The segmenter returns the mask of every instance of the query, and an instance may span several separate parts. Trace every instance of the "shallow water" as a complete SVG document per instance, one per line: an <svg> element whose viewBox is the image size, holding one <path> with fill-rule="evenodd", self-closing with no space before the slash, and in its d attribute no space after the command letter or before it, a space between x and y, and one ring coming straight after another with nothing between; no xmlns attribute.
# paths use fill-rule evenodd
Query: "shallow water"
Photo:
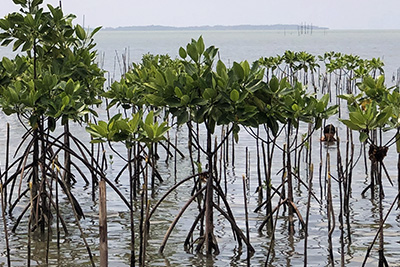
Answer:
<svg viewBox="0 0 400 267"><path fill-rule="evenodd" d="M220 255L208 256L184 251L183 242L197 212L196 204L192 204L181 219L172 233L163 254L157 252L170 223L190 196L193 183L189 182L170 195L153 216L147 250L147 266L246 266L247 250L245 246L239 248L233 238L229 223L215 211L215 231L220 249ZM248 201L250 234L251 243L256 251L249 261L252 266L263 266L272 237L265 230L258 232L258 227L264 218L264 209L257 213L252 212L258 206L256 159L255 140L242 130L240 140L235 147L235 168L228 164L226 181L227 187L227 198L240 228L245 232L245 220L242 176L245 172L245 150L248 146L250 153L250 177L246 193ZM345 254L346 266L360 266L366 254L366 249L370 244L377 230L379 221L377 195L373 200L367 192L366 197L361 197L361 191L368 185L368 180L365 176L362 159L354 169L351 204L351 244L345 236ZM308 266L330 266L328 247L328 224L325 192L323 183L322 190L319 181L319 151L321 147L324 158L328 149L331 156L332 175L336 178L336 148L318 144L319 137L316 133L313 137L313 159L314 167L313 192L322 204L312 199L309 218L307 256ZM117 195L109 187L107 192L109 259L110 266L128 266L130 257L129 212ZM301 266L304 261L304 231L296 220L295 227L296 233L292 236L288 235L287 213L280 208L270 260L271 266ZM61 247L57 250L55 231L50 245L49 265L67 266L86 265L90 263L78 229L74 225L73 215L69 213L69 207L64 203L62 210L70 232L66 237L62 234ZM79 179L74 186L74 193L82 204L86 217L81 223L97 263L99 261L98 240L98 210L97 201L92 202L91 186L85 186L83 180ZM177 178L174 177L174 164L172 160L167 163L163 160L165 155L160 151L161 158L157 165L165 181L157 185L155 198L151 200L152 205L174 184L190 174L191 170L188 159L178 159ZM396 265L400 256L398 234L400 223L400 214L394 209L384 226L385 240L385 254L390 265ZM13 265L21 266L26 264L27 253L26 218L15 234L10 232L10 244ZM385 194L384 207L386 212L397 194L396 152L391 148L386 160L388 169L395 183L394 188L384 179ZM338 183L332 180L332 193L336 225L333 235L334 264L340 264L339 196ZM32 245L32 265L44 266L46 242L44 238L34 233ZM306 213L307 189L295 182L295 202L304 218ZM281 174L276 174L281 168L282 154L276 151L273 167L273 185L278 186L281 180ZM114 156L114 161L107 171L107 175L112 180L124 164ZM126 173L117 184L118 189L128 198L129 189ZM182 130L179 134L179 148L184 151L187 144L186 132ZM377 261L377 245L375 245L367 265L375 265ZM2 241L0 262L6 263L4 243ZM136 203L135 228L139 223L139 203ZM15 217L6 216L10 229L15 221ZM305 182L305 162L301 162L302 177ZM345 151L345 142L341 140L341 150ZM343 127L339 127L339 136L343 135ZM360 147L356 145L355 151L357 156ZM274 198L273 207L277 204L278 198ZM16 209L15 214L22 210L22 206ZM84 140L86 134L79 131ZM123 154L123 148L117 147ZM322 173L322 182L326 177ZM198 231L193 238L198 237ZM12 132L19 132L13 128ZM0 229L3 233L2 224Z"/></svg>
<svg viewBox="0 0 400 267"><path fill-rule="evenodd" d="M129 46L129 61L138 61L144 53L167 53L175 57L179 46L184 46L189 40L202 34L207 45L213 44L220 48L220 57L226 62L246 59L251 61L263 56L274 56L287 50L304 51L318 55L330 50L357 54L364 58L381 57L385 60L387 74L392 75L400 65L400 56L397 52L400 44L400 31L340 31L316 32L311 36L299 36L294 32L225 32L100 32L96 38L99 51L105 55L104 66L115 78L120 75L115 57ZM221 253L212 257L184 251L183 242L197 213L197 206L192 203L171 234L163 255L158 254L158 250L169 225L189 198L193 184L187 183L170 195L153 216L147 250L147 266L246 266L247 247L238 248L227 221L215 211L215 231ZM226 180L227 198L240 228L245 232L245 220L242 176L245 172L245 148L250 148L250 176L246 193L248 199L250 240L256 251L249 261L252 266L263 266L271 243L271 236L265 230L258 232L258 227L264 218L265 211L252 212L258 206L257 181L257 157L254 139L242 130L239 143L235 147L235 167L231 165L232 160L229 155ZM377 194L372 199L369 190L364 198L361 193L370 181L365 173L363 156L353 170L352 197L350 201L351 213L351 244L345 236L345 256L346 266L360 266L378 228L379 223ZM312 160L314 167L313 192L322 204L312 199L309 220L307 254L308 266L330 266L328 247L328 224L325 191L324 174L319 175L320 153L322 148L324 170L327 149L331 156L332 175L336 178L336 147L319 146L319 132L313 135ZM108 187L107 196L109 243L109 266L128 266L130 261L130 235L129 212L118 196ZM295 233L292 237L288 235L287 213L280 208L270 259L270 266L302 266L304 261L304 232L296 220ZM68 225L69 235L62 234L61 247L57 250L55 230L50 245L49 266L84 266L90 263L87 253L69 208L64 198L63 214ZM83 207L86 217L81 222L96 262L99 263L98 238L98 202L92 200L91 186L87 186L79 177L73 190ZM177 158L177 178L174 174L174 160L164 163L165 155L161 148L158 166L164 180L162 184L157 184L155 198L150 200L153 205L172 185L191 174L191 169L188 159ZM398 233L400 228L400 215L398 210L393 210L385 224L385 254L390 265L396 266L400 257ZM25 266L27 257L27 216L15 233L9 233L12 261L13 266ZM393 146L384 160L394 184L393 188L385 177L383 181L385 190L384 209L385 214L397 195L397 154ZM17 143L24 132L15 118L0 114L0 163L3 171L5 159L5 122L11 123L12 142L11 151L15 151ZM340 265L340 233L338 217L340 209L338 183L332 180L332 193L336 225L333 235L333 253L335 264ZM35 233L32 237L32 265L44 266L46 242ZM306 188L295 182L295 202L304 218L308 194ZM276 150L273 165L273 185L278 186L281 181L282 153ZM112 181L124 164L115 154L112 165L109 158L108 176ZM334 117L329 121L338 126L342 158L345 152L345 130ZM127 197L130 191L126 172L115 186ZM187 133L183 130L178 134L179 148L187 153ZM6 265L4 234L0 238L0 264ZM85 142L89 140L88 134L80 127L73 127L75 135ZM372 251L367 266L377 266L377 243ZM135 225L137 233L140 204L135 203ZM301 162L301 178L306 182L306 164ZM7 215L8 229L12 227L17 218ZM17 216L24 206L20 204L14 212ZM361 153L356 141L355 158ZM124 154L124 147L116 145L116 149ZM0 55L9 55L1 47ZM4 233L4 224L0 224L0 232ZM277 197L272 204L277 204ZM197 231L194 238L198 237Z"/></svg>

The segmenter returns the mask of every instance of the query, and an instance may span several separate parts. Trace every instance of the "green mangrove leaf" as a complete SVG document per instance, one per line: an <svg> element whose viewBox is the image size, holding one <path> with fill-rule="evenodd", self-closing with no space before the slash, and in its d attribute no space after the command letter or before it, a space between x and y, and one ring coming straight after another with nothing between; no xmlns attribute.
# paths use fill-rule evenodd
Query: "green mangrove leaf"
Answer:
<svg viewBox="0 0 400 267"><path fill-rule="evenodd" d="M56 120L52 117L48 117L48 122L47 120L48 124L48 127L51 132L55 132L54 131L56 127Z"/></svg>
<svg viewBox="0 0 400 267"><path fill-rule="evenodd" d="M364 77L363 83L370 88L373 89L375 88L375 82L373 78L369 76L365 76L367 77Z"/></svg>
<svg viewBox="0 0 400 267"><path fill-rule="evenodd" d="M197 41L196 44L197 50L199 54L202 54L205 50L205 46L204 41L202 36L200 36Z"/></svg>
<svg viewBox="0 0 400 267"><path fill-rule="evenodd" d="M239 96L240 96L238 91L235 89L233 89L230 94L230 98L233 102L237 102L239 100Z"/></svg>
<svg viewBox="0 0 400 267"><path fill-rule="evenodd" d="M76 33L79 39L82 40L82 41L86 39L86 33L84 29L79 25L76 25L75 30Z"/></svg>
<svg viewBox="0 0 400 267"><path fill-rule="evenodd" d="M188 44L187 47L187 52L192 60L195 62L198 62L199 60L199 54L197 48L195 44Z"/></svg>
<svg viewBox="0 0 400 267"><path fill-rule="evenodd" d="M182 47L180 47L179 50L179 56L183 59L185 59L187 57L187 53L185 49Z"/></svg>
<svg viewBox="0 0 400 267"><path fill-rule="evenodd" d="M7 46L14 40L10 39L5 39L1 44L1 46ZM0 40L1 42L1 38Z"/></svg>
<svg viewBox="0 0 400 267"><path fill-rule="evenodd" d="M270 89L274 92L277 92L279 89L279 81L277 77L275 76L273 76L270 81L269 84Z"/></svg>
<svg viewBox="0 0 400 267"><path fill-rule="evenodd" d="M225 73L226 76L226 67L224 63L220 60L218 60L216 68L217 74L222 77L223 77Z"/></svg>
<svg viewBox="0 0 400 267"><path fill-rule="evenodd" d="M180 112L177 117L177 121L178 125L182 125L187 122L189 121L189 114L188 112L184 110L185 111Z"/></svg>
<svg viewBox="0 0 400 267"><path fill-rule="evenodd" d="M21 5L26 6L27 2L27 0L13 0L13 2L17 5Z"/></svg>
<svg viewBox="0 0 400 267"><path fill-rule="evenodd" d="M162 87L166 86L165 85L165 80L163 75L158 70L155 75L155 78L156 84Z"/></svg>
<svg viewBox="0 0 400 267"><path fill-rule="evenodd" d="M134 114L132 118L129 122L130 130L133 133L135 133L138 129L139 124L141 120L141 115L138 111L138 113Z"/></svg>
<svg viewBox="0 0 400 267"><path fill-rule="evenodd" d="M103 28L100 26L96 28L90 33L90 38L93 38L95 34L101 30Z"/></svg>
<svg viewBox="0 0 400 267"><path fill-rule="evenodd" d="M31 5L34 6L38 6L43 3L43 0L33 0Z"/></svg>
<svg viewBox="0 0 400 267"><path fill-rule="evenodd" d="M338 119L349 128L352 130L354 130L359 131L363 129L364 128L362 128L356 124L354 123L350 120L342 119Z"/></svg>
<svg viewBox="0 0 400 267"><path fill-rule="evenodd" d="M51 13L54 18L54 20L59 21L62 17L63 16L62 11L58 8L54 8L53 6L49 5L47 5Z"/></svg>
<svg viewBox="0 0 400 267"><path fill-rule="evenodd" d="M393 113L392 107L389 106L385 108L384 109L377 117L377 124L380 126L384 126L388 121L391 117Z"/></svg>
<svg viewBox="0 0 400 267"><path fill-rule="evenodd" d="M150 126L152 125L147 124L143 124L142 127L145 131L147 136L150 140L154 138L154 132L152 127ZM147 121L147 118L146 119Z"/></svg>
<svg viewBox="0 0 400 267"><path fill-rule="evenodd" d="M236 62L234 62L233 65L233 70L235 74L238 78L239 80L243 80L244 78L244 71L241 65Z"/></svg>
<svg viewBox="0 0 400 267"><path fill-rule="evenodd" d="M209 100L214 99L217 95L217 91L213 88L206 88L203 94L203 98L207 100Z"/></svg>
<svg viewBox="0 0 400 267"><path fill-rule="evenodd" d="M357 125L363 128L367 127L366 126L367 121L363 114L362 114L360 110L357 111L349 113L349 117L352 122Z"/></svg>
<svg viewBox="0 0 400 267"><path fill-rule="evenodd" d="M14 66L13 62L9 59L5 57L3 57L2 64L5 69L8 73L12 73L14 70Z"/></svg>
<svg viewBox="0 0 400 267"><path fill-rule="evenodd" d="M150 111L146 117L145 122L146 125L152 125L154 121L154 111Z"/></svg>
<svg viewBox="0 0 400 267"><path fill-rule="evenodd" d="M183 95L181 98L181 102L180 102L182 106L186 106L190 101L190 97L187 95Z"/></svg>
<svg viewBox="0 0 400 267"><path fill-rule="evenodd" d="M179 90L181 89L177 87L176 86L174 91L177 97L182 98L183 94L181 90Z"/></svg>
<svg viewBox="0 0 400 267"><path fill-rule="evenodd" d="M11 25L9 21L5 19L0 19L0 28L6 31L11 27Z"/></svg>
<svg viewBox="0 0 400 267"><path fill-rule="evenodd" d="M244 76L244 77L248 77L250 73L250 66L247 60L244 61L240 63L240 64L243 70Z"/></svg>
<svg viewBox="0 0 400 267"><path fill-rule="evenodd" d="M30 27L34 28L35 24L35 22L32 15L31 14L27 14L24 19L25 24L26 24Z"/></svg>
<svg viewBox="0 0 400 267"><path fill-rule="evenodd" d="M368 134L366 132L362 131L361 130L359 137L360 142L363 143L368 139Z"/></svg>

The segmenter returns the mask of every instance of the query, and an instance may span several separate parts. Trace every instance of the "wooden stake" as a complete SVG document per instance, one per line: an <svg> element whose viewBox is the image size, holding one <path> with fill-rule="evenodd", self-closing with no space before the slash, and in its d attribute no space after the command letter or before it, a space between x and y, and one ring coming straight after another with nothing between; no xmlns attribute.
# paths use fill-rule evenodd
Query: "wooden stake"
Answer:
<svg viewBox="0 0 400 267"><path fill-rule="evenodd" d="M101 180L99 184L99 219L100 241L100 267L104 267L108 266L108 248L107 227L107 218L106 197L106 185L104 180Z"/></svg>

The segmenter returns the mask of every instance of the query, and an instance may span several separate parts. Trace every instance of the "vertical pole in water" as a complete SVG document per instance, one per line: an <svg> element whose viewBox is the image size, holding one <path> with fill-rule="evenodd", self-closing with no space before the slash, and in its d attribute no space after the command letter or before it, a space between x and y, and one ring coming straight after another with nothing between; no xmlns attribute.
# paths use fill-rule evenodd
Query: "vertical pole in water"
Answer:
<svg viewBox="0 0 400 267"><path fill-rule="evenodd" d="M9 241L8 236L7 224L5 214L5 199L3 195L4 193L3 183L1 181L0 186L0 194L2 210L3 224L5 236L6 248L7 262L8 266L11 266L10 253Z"/></svg>
<svg viewBox="0 0 400 267"><path fill-rule="evenodd" d="M8 179L9 158L10 138L10 127L9 123L7 123L6 146L6 151L5 168L4 181L7 181ZM4 204L5 210L7 207L7 187L3 188L4 192L4 196L3 194L4 200Z"/></svg>
<svg viewBox="0 0 400 267"><path fill-rule="evenodd" d="M108 266L108 250L107 229L107 219L106 198L106 185L104 180L101 180L99 184L99 217L100 242L100 267L104 267Z"/></svg>
<svg viewBox="0 0 400 267"><path fill-rule="evenodd" d="M249 177L249 173L248 169L249 171L248 167L249 169L248 162L249 164L248 155L248 147L246 147L245 152L245 162L246 160L245 165L245 173L246 177Z"/></svg>
<svg viewBox="0 0 400 267"><path fill-rule="evenodd" d="M232 134L232 167L234 167L235 163L235 149L234 151L235 147L235 140L234 136L236 135Z"/></svg>
<svg viewBox="0 0 400 267"><path fill-rule="evenodd" d="M246 177L243 174L242 178L243 182L243 191L244 201L245 215L246 233L246 237L248 241L249 245L250 243L250 234L249 230L248 213L247 197L246 184L246 178L248 179L248 177ZM251 255L249 249L247 251L247 265L250 266L250 259Z"/></svg>
<svg viewBox="0 0 400 267"><path fill-rule="evenodd" d="M306 208L306 219L304 233L304 267L307 267L307 258L308 230L309 219L311 204L312 189L312 185L313 173L314 167L312 163L311 163L309 167L308 189L308 196Z"/></svg>
<svg viewBox="0 0 400 267"><path fill-rule="evenodd" d="M258 188L257 186L258 194L258 200L261 204L263 197L262 183L261 172L260 154L259 137L259 126L257 129L256 150L257 148L257 166L258 184Z"/></svg>
<svg viewBox="0 0 400 267"><path fill-rule="evenodd" d="M398 153L398 162L397 166L398 176L398 194L400 194L400 153ZM400 199L399 197L398 203L398 207L400 207Z"/></svg>

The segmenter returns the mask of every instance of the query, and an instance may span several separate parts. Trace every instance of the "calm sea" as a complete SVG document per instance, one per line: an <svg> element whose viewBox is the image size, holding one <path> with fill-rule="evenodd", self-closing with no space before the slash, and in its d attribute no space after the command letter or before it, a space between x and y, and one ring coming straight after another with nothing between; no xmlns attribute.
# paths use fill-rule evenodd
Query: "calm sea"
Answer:
<svg viewBox="0 0 400 267"><path fill-rule="evenodd" d="M159 54L168 54L172 57L177 57L179 47L184 46L193 39L203 36L206 46L214 45L220 49L220 58L228 65L234 61L240 61L247 60L251 62L262 57L281 55L287 50L296 51L305 51L314 55L322 55L326 52L332 51L357 55L364 59L381 58L385 63L385 71L387 75L392 75L400 66L400 30L365 30L359 31L353 30L341 31L337 30L315 31L311 34L299 35L297 31L179 31L104 31L99 32L96 36L97 48L104 56L104 68L117 75L120 71L116 55L120 58L124 53L130 61L139 62L144 53Z"/></svg>
<svg viewBox="0 0 400 267"><path fill-rule="evenodd" d="M297 31L168 31L151 32L135 31L101 31L95 36L101 64L114 78L121 76L124 56L127 62L139 62L144 53L177 55L179 47L202 35L207 46L214 45L220 49L220 58L229 66L232 62L246 60L251 62L261 57L281 55L287 50L308 52L319 56L329 51L359 55L362 59L381 58L385 63L385 73L392 77L400 66L400 30L390 31L337 31L327 30L299 36ZM258 233L257 229L265 217L265 211L257 213L252 212L258 205L256 189L257 185L257 166L254 139L242 130L239 143L235 146L236 167L229 166L226 177L227 197L240 228L245 229L244 195L241 175L245 173L245 149L249 146L250 156L250 180L246 193L249 209L250 240L256 251L250 261L251 266L263 266L269 249L271 248L271 266L303 266L304 256L304 232L296 222L296 233L292 236L288 235L287 217L280 210L275 233L275 242L271 243L271 236L265 231ZM198 212L196 205L191 205L172 233L163 255L158 254L158 249L170 224L189 198L192 184L184 185L170 196L152 217L147 255L147 266L246 266L246 247L239 248L233 238L230 226L223 216L216 215L215 231L221 253L217 256L207 257L200 254L184 252L183 242ZM345 239L345 266L360 266L378 228L379 222L377 199L361 196L361 192L369 183L362 160L353 169L354 176L352 197L350 205L352 240ZM309 266L331 266L328 250L328 224L326 202L324 191L319 182L318 169L320 152L325 154L321 163L325 169L327 151L332 153L332 166L336 166L336 150L320 146L318 134L313 139L313 160L315 168L313 191L323 204L312 201L310 212L307 252ZM128 266L130 257L129 212L116 194L108 189L109 266ZM63 235L60 250L56 246L55 232L50 245L49 266L87 266L89 262L86 250L66 202L61 207L70 228L70 235ZM98 207L96 201L92 201L91 188L79 179L73 190L83 207L86 217L81 223L97 263L99 259L98 244ZM177 178L174 174L175 160L164 162L165 155L161 155L158 168L164 179L163 183L157 185L155 196L151 201L152 206L172 185L192 173L188 159L177 158ZM385 225L385 249L389 264L398 266L400 255L399 244L400 213L393 210ZM13 266L22 266L26 264L27 252L26 223L28 219L24 217L21 228L15 233L9 233ZM335 264L340 266L340 234L338 218L340 204L338 183L334 182L332 186L336 225L333 235L333 255ZM5 157L5 123L10 121L12 136L21 136L24 132L16 119L0 114L0 165ZM46 242L39 236L34 236L32 244L32 265L45 266L45 255ZM307 190L298 183L295 190L295 202L302 214L306 214ZM126 164L115 156L108 158L109 168L106 175L112 180ZM281 179L282 153L277 151L273 163L273 184L279 186ZM397 182L397 155L394 149L390 149L387 166L393 180ZM384 184L386 196L384 201L385 213L397 194L397 187L391 187L385 178ZM115 186L128 198L129 183L126 173ZM183 130L178 132L178 147L187 153L187 133ZM375 244L368 264L377 266L378 248ZM74 127L73 131L84 141L88 141L88 137L81 127ZM6 265L4 241L0 243L0 265ZM0 48L0 57L12 55L8 48ZM17 218L7 217L10 230ZM140 217L140 205L136 204L135 218ZM0 240L3 240L4 224L0 223ZM361 148L356 143L355 158L360 155ZM15 150L20 138L13 138L15 143L10 150ZM120 153L126 153L124 146L115 146ZM15 208L18 215L25 206L21 204ZM342 155L347 144L342 140ZM345 129L340 128L344 140ZM305 164L301 162L301 168L305 170ZM175 128L170 135L175 137ZM139 227L138 218L135 226ZM111 151L106 149L111 156Z"/></svg>

